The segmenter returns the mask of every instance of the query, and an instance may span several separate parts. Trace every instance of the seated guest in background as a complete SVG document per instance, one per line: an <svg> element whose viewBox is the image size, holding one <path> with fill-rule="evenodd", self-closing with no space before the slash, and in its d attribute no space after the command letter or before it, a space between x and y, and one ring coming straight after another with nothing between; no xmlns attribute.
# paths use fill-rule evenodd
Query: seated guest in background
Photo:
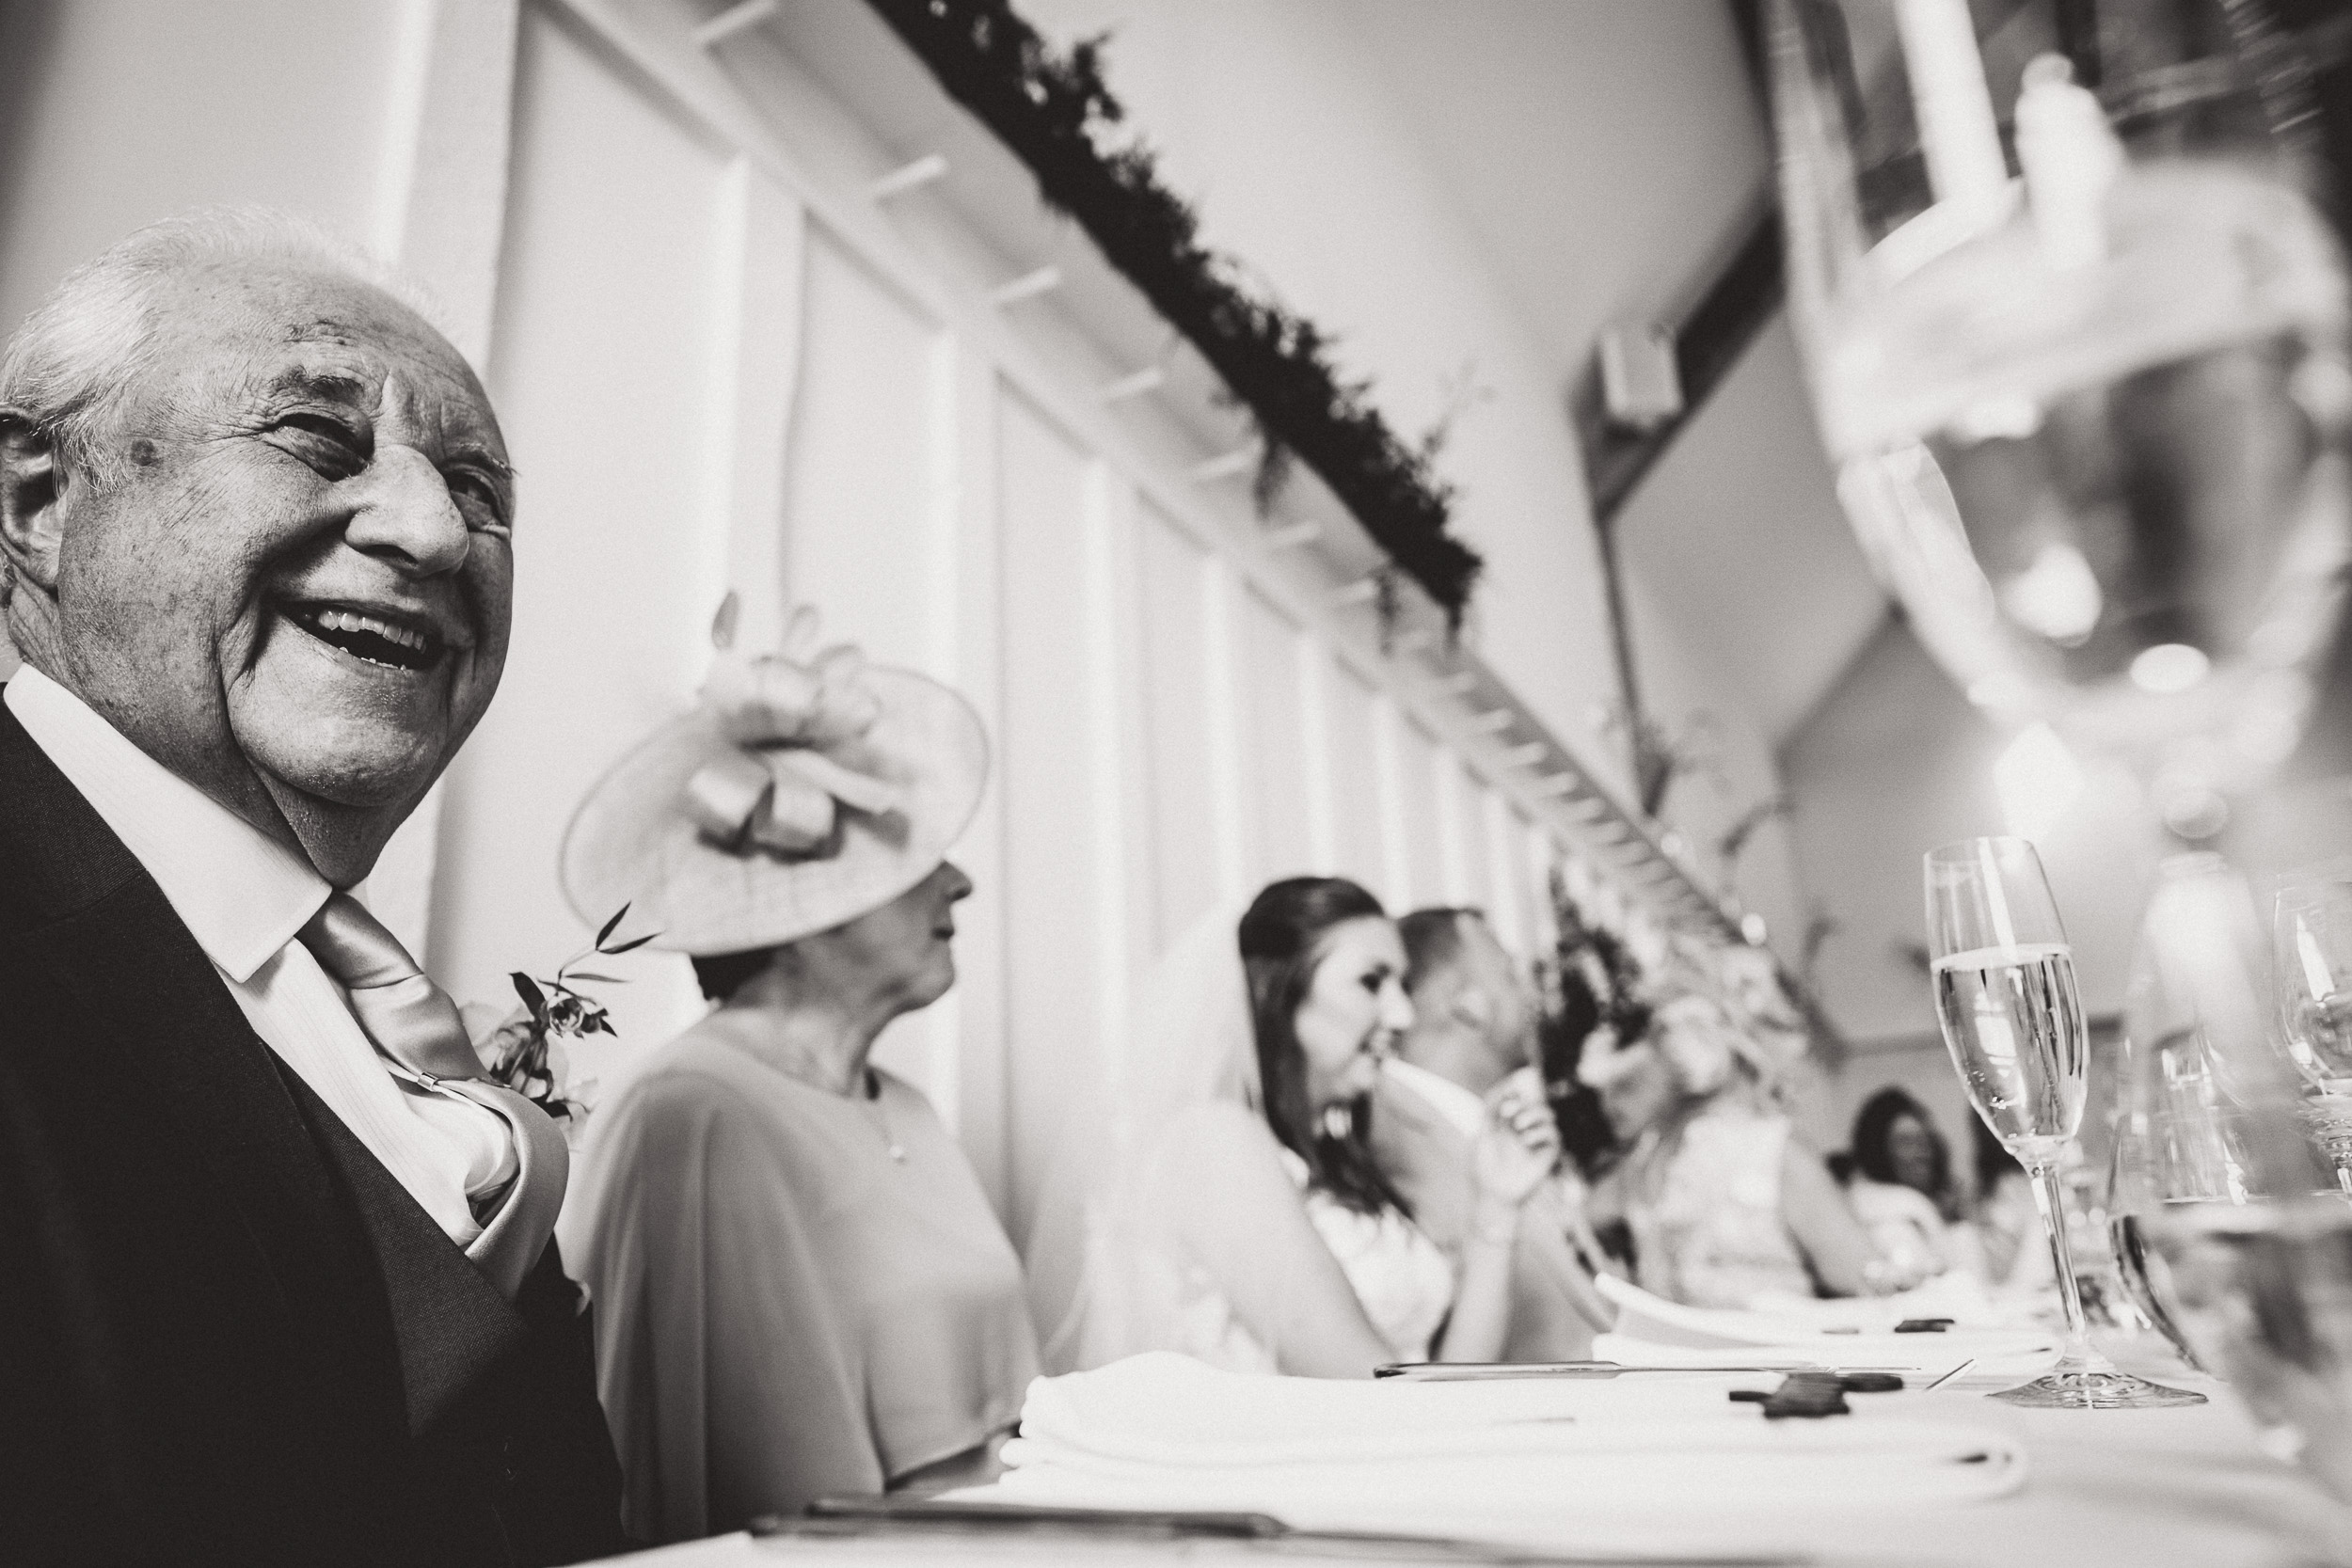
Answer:
<svg viewBox="0 0 2352 1568"><path fill-rule="evenodd" d="M483 714L501 678L510 622L514 490L498 423L472 370L367 258L279 214L218 209L146 228L69 277L0 356L0 605L24 666L6 686L0 749L0 1559L29 1563L468 1564L564 1562L622 1549L612 1454L595 1399L587 1322L549 1237L566 1185L565 1140L538 1106L484 1079L454 1006L351 894Z"/></svg>
<svg viewBox="0 0 2352 1568"><path fill-rule="evenodd" d="M1967 1218L1955 1227L1968 1236L1967 1243L1980 1261L1981 1276L1988 1286L2018 1295L2055 1286L2055 1268L2029 1179L2021 1164L1979 1116L1969 1117L1973 1142L1976 1189Z"/></svg>
<svg viewBox="0 0 2352 1568"><path fill-rule="evenodd" d="M1695 1307L1740 1307L1777 1298L1878 1293L1915 1284L1918 1278L1878 1254L1820 1158L1795 1140L1788 1118L1772 1105L1768 1085L1779 1069L1712 998L1686 992L1658 1006L1645 1037L1607 1053L1588 1053L1580 1071L1600 1093L1613 1130L1629 1151L1593 1195L1596 1225L1621 1214L1632 1232L1638 1284L1654 1294Z"/></svg>
<svg viewBox="0 0 2352 1568"><path fill-rule="evenodd" d="M1486 1101L1503 1085L1529 1077L1538 1007L1534 988L1476 910L1436 909L1414 911L1397 922L1406 957L1406 990L1413 1004L1413 1022L1382 1069L1369 1120L1373 1158L1416 1222L1458 1265L1476 1204L1475 1145L1486 1119ZM1531 1199L1514 1259L1510 1326L1502 1357L1526 1362L1588 1357L1594 1333L1608 1328L1614 1315L1579 1263L1572 1232L1599 1252L1584 1225L1578 1178L1565 1167ZM1540 1094L1537 1084L1520 1084L1533 1103Z"/></svg>
<svg viewBox="0 0 2352 1568"><path fill-rule="evenodd" d="M659 730L590 791L564 842L564 886L582 918L599 918L631 898L661 945L689 954L715 1011L665 1047L596 1115L577 1209L564 1222L597 1305L600 1386L625 1471L625 1516L638 1534L667 1543L731 1529L828 1494L940 1487L991 1477L996 1443L1015 1422L1038 1357L1017 1259L956 1139L917 1089L868 1061L889 1022L936 1002L955 982L953 908L972 884L945 856L977 807L987 763L980 722L956 693L908 672L865 667L846 649L814 663L721 660L697 711Z"/></svg>
<svg viewBox="0 0 2352 1568"><path fill-rule="evenodd" d="M1950 1171L1947 1148L1925 1108L1903 1089L1891 1085L1875 1093L1859 1111L1850 1142L1853 1172L1848 1184L1848 1199L1880 1253L1898 1268L1926 1277L1956 1268L1978 1274L1976 1250L1966 1233L1952 1224L1960 1218L1958 1192Z"/></svg>
<svg viewBox="0 0 2352 1568"><path fill-rule="evenodd" d="M1513 1251L1524 1207L1555 1164L1558 1134L1533 1086L1506 1085L1484 1110L1472 1155L1474 1195L1457 1269L1414 1221L1373 1158L1365 1125L1382 1058L1413 1022L1402 942L1375 897L1344 879L1292 878L1267 886L1233 928L1213 918L1178 943L1152 977L1106 1122L1108 1151L1075 1147L1049 1182L1028 1255L1053 1368L1089 1367L1144 1350L1175 1350L1232 1370L1363 1378L1384 1362L1496 1358L1508 1330Z"/></svg>

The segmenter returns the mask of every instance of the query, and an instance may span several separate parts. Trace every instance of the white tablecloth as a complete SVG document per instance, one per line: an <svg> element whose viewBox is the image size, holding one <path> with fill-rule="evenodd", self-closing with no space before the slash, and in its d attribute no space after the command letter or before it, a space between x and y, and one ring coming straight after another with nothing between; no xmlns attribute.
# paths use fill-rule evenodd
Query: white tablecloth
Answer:
<svg viewBox="0 0 2352 1568"><path fill-rule="evenodd" d="M2184 1409L2119 1413L2026 1412L1967 1393L1938 1392L1879 1396L1922 1420L1996 1427L2022 1439L2029 1456L2031 1476L2021 1492L1994 1501L1885 1512L1844 1511L1789 1541L1826 1564L1899 1564L1931 1568L2014 1568L2045 1563L2073 1568L2277 1568L2319 1563L2352 1565L2352 1511L2331 1502L2296 1470L2259 1452L2249 1425L2216 1384L2175 1375L2168 1381L2217 1393L2213 1404ZM1142 1545L1013 1537L999 1541L891 1538L841 1542L755 1542L739 1535L640 1555L628 1561L668 1568L771 1568L779 1562L893 1568L898 1564L1236 1561L1263 1555L1247 1548L1205 1543ZM1725 1548L1742 1544L1735 1530L1722 1539Z"/></svg>

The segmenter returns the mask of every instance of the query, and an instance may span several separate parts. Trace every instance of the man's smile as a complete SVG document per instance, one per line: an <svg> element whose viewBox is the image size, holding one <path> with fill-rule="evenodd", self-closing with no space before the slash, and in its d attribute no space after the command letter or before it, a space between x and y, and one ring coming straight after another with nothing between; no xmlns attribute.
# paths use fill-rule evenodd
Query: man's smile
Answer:
<svg viewBox="0 0 2352 1568"><path fill-rule="evenodd" d="M451 650L453 641L419 611L334 600L282 601L278 608L288 623L315 639L368 663L408 672L424 673L439 667Z"/></svg>

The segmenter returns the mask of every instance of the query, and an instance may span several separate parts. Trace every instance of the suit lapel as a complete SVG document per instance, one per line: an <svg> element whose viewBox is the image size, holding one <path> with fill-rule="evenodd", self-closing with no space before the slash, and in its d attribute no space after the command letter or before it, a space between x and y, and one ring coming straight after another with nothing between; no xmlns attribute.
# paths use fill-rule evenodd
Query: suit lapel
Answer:
<svg viewBox="0 0 2352 1568"><path fill-rule="evenodd" d="M320 1131L321 1142L353 1195L380 1268L399 1342L403 1384L411 1434L424 1433L528 1335L524 1320L370 1151L295 1075L286 1076Z"/></svg>
<svg viewBox="0 0 2352 1568"><path fill-rule="evenodd" d="M92 1017L105 1021L121 1061L91 1064L93 1080L151 1103L215 1183L270 1264L288 1307L332 1298L331 1275L352 1216L335 1188L340 1176L376 1259L391 1313L411 1433L423 1431L524 1335L523 1322L342 1121L256 1036L215 969L137 861L0 704L0 800L8 802L0 868L16 883L0 936L12 936Z"/></svg>

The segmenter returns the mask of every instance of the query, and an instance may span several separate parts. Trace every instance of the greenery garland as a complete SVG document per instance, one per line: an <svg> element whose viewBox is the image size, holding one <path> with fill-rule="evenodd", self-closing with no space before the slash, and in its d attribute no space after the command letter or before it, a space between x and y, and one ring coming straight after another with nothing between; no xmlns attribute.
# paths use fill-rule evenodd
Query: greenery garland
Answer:
<svg viewBox="0 0 2352 1568"><path fill-rule="evenodd" d="M1402 571L1422 585L1457 630L1483 561L1447 530L1454 489L1432 473L1444 425L1416 445L1401 440L1366 401L1369 382L1342 380L1327 357L1331 341L1315 324L1244 289L1234 262L1200 244L1195 212L1158 180L1153 152L1138 141L1110 135L1124 112L1103 81L1101 37L1058 55L1003 0L867 0L954 97L1030 166L1045 202L1077 221L1104 254L1206 358L1252 415L1266 444L1258 494L1263 506L1291 454L1318 473Z"/></svg>

